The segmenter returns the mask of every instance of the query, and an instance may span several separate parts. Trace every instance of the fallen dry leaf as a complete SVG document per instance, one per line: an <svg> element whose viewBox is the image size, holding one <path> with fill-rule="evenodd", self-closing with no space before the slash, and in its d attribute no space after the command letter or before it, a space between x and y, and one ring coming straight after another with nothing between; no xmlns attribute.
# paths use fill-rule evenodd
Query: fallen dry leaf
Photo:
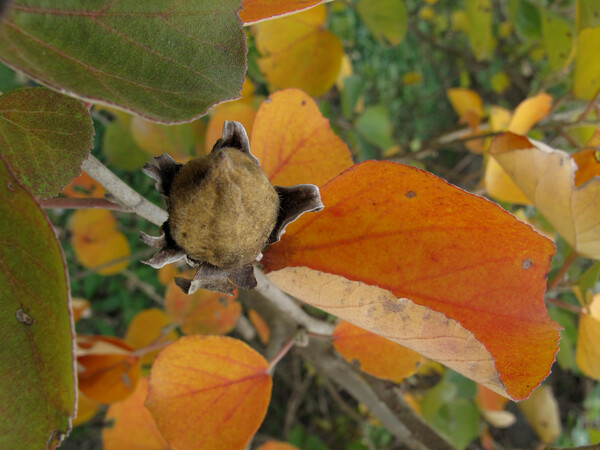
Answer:
<svg viewBox="0 0 600 450"><path fill-rule="evenodd" d="M506 133L495 138L489 151L528 198L561 236L581 255L593 258L600 259L600 179L595 177L588 180L578 188L574 184L576 164L569 154L528 138L510 133Z"/></svg>
<svg viewBox="0 0 600 450"><path fill-rule="evenodd" d="M415 168L388 162L365 162L349 169L322 187L321 194L325 209L320 213L304 217L291 224L280 242L268 248L262 261L273 282L292 294L311 304L324 309L354 324L390 339L402 339L401 344L452 367L492 389L516 399L525 398L549 372L557 350L558 326L548 317L543 300L545 281L554 249L553 243L493 203L458 189L433 175ZM417 348L424 341L412 337L406 330L412 318L403 311L408 308L418 320L412 329L415 336L420 336L421 327L434 333L438 340L428 339L429 351ZM423 315L429 318L421 325Z"/></svg>
<svg viewBox="0 0 600 450"><path fill-rule="evenodd" d="M111 405L106 413L105 420L109 425L102 428L102 441L104 450L119 450L123 449L134 450L166 450L170 448L160 433L152 416L144 405L148 391L148 378L141 378L133 394L123 401Z"/></svg>
<svg viewBox="0 0 600 450"><path fill-rule="evenodd" d="M326 17L326 9L324 5L319 5L308 10L289 16L257 24L253 28L256 47L263 56L257 60L260 69L269 83L279 89L289 88L293 87L302 89L312 96L320 96L329 90L334 84L340 69L343 53L343 49L339 38L323 27Z"/></svg>
<svg viewBox="0 0 600 450"><path fill-rule="evenodd" d="M349 362L358 361L361 370L373 376L395 382L399 382L415 373L421 358L420 354L403 346L347 322L341 321L336 327L332 335L334 348Z"/></svg>
<svg viewBox="0 0 600 450"><path fill-rule="evenodd" d="M322 116L314 100L305 93L297 89L289 89L272 94L259 108L252 131L251 150L259 160L263 169L273 184L287 186L305 183L310 183L320 186L353 164L351 155L346 145L330 128L329 121Z"/></svg>
<svg viewBox="0 0 600 450"><path fill-rule="evenodd" d="M243 342L232 338L216 336L188 336L180 339L163 350L156 359L150 375L150 389L145 405L151 412L161 432L173 449L196 449L225 450L243 448L258 429L265 415L270 400L272 380L267 372L269 365L263 357Z"/></svg>

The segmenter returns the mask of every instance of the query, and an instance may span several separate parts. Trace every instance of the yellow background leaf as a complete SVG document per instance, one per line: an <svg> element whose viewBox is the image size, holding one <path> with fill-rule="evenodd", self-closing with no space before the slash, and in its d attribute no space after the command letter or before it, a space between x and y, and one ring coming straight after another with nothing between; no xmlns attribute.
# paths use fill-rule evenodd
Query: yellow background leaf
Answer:
<svg viewBox="0 0 600 450"><path fill-rule="evenodd" d="M161 310L157 308L150 308L140 312L133 318L128 327L124 340L128 344L134 349L140 349L157 342L165 342L169 340L174 341L178 337L177 333L173 330L166 334L163 333L164 329L170 325L171 321L167 315ZM147 353L141 356L141 364L151 364L159 352L159 349L150 353Z"/></svg>
<svg viewBox="0 0 600 450"><path fill-rule="evenodd" d="M295 87L303 90L312 96L320 96L329 90L334 84L341 66L343 51L342 45L337 37L323 28L326 15L326 9L324 5L319 5L306 11L289 16L257 24L253 28L256 45L263 57L258 60L258 65L270 84L279 89Z"/></svg>
<svg viewBox="0 0 600 450"><path fill-rule="evenodd" d="M517 404L527 420L542 442L548 444L552 443L561 433L561 425L558 404L549 385L542 385L532 393L529 398Z"/></svg>
<svg viewBox="0 0 600 450"><path fill-rule="evenodd" d="M599 345L600 341L600 294L596 294L592 300L588 307L588 311L580 315L579 320L576 356L576 363L583 373L589 377L600 381L600 349Z"/></svg>

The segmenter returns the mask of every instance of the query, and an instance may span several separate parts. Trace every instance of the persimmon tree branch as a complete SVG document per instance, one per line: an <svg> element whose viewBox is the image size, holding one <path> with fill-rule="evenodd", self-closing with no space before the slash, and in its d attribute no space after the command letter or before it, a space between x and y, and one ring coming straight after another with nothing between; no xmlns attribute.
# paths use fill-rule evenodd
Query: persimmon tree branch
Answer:
<svg viewBox="0 0 600 450"><path fill-rule="evenodd" d="M82 163L82 169L105 188L113 197L113 198L127 210L131 211L154 224L160 226L166 221L168 216L166 211L151 202L130 187L105 166L96 158L90 154L88 158Z"/></svg>
<svg viewBox="0 0 600 450"><path fill-rule="evenodd" d="M128 211L122 205L115 203L103 198L51 198L47 199L43 199L37 200L44 209L87 209L92 208L113 210L120 211Z"/></svg>

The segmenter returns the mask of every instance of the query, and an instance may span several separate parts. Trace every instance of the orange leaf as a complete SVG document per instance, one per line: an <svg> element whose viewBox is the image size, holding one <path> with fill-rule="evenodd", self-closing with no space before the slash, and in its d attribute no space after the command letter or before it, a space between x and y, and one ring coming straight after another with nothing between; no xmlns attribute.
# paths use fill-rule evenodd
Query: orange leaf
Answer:
<svg viewBox="0 0 600 450"><path fill-rule="evenodd" d="M235 325L241 313L241 304L235 300L237 296L237 289L232 297L222 293L207 291L201 289L190 295L184 294L174 281L169 284L165 297L165 308L167 313L174 322L180 324L181 331L185 334L225 334L231 331Z"/></svg>
<svg viewBox="0 0 600 450"><path fill-rule="evenodd" d="M252 132L251 150L259 160L263 169L273 184L284 186L306 183L321 185L352 165L351 155L346 145L330 128L328 120L322 116L315 102L305 93L296 89L290 89L272 94L259 108Z"/></svg>
<svg viewBox="0 0 600 450"><path fill-rule="evenodd" d="M398 324L405 315L399 313L407 306L398 299L407 298L434 311L419 311L426 318L438 310L449 319L437 318L445 325L450 321L471 333L493 360L491 369L497 375L494 383L489 377L481 383L492 389L516 399L523 399L548 374L556 352L559 337L556 324L549 319L543 301L546 275L554 249L553 243L491 202L463 191L424 171L395 163L369 161L351 168L322 187L321 194L325 209L320 213L302 217L290 225L280 241L267 250L262 261L267 271L289 272L288 287L297 283L288 266L305 267L345 278L349 288L344 289L344 282L321 293L318 301L304 300L355 324L390 339L397 333L405 333ZM428 355L417 348L419 341L413 338L400 343L449 366L459 364L458 371L473 376L479 364L476 359L469 360L468 351L458 339L447 345L433 343ZM375 286L372 300L354 298L351 293L364 284ZM465 358L459 361L447 361L450 349ZM391 329L382 332L379 328L385 321L392 322ZM426 327L435 333L437 325L431 324ZM347 280L361 281L360 286ZM324 285L316 279L317 288ZM297 288L313 289L306 285Z"/></svg>
<svg viewBox="0 0 600 450"><path fill-rule="evenodd" d="M300 450L295 446L288 443L270 440L266 442L256 449L259 450Z"/></svg>
<svg viewBox="0 0 600 450"><path fill-rule="evenodd" d="M571 155L576 165L574 177L574 182L575 188L579 188L594 177L600 177L600 152L597 150L588 148L575 153Z"/></svg>
<svg viewBox="0 0 600 450"><path fill-rule="evenodd" d="M279 89L295 87L303 90L312 96L320 96L329 90L334 84L340 70L343 53L343 49L338 37L323 28L326 17L326 9L324 5L318 5L312 9L286 17L258 24L253 27L256 47L263 56L258 61L258 65L268 82Z"/></svg>
<svg viewBox="0 0 600 450"><path fill-rule="evenodd" d="M102 435L103 449L108 450L119 450L123 449L136 450L166 450L170 448L160 433L152 416L144 405L148 390L148 378L141 378L133 394L124 401L112 404L107 411L105 421L110 424L102 429Z"/></svg>
<svg viewBox="0 0 600 450"><path fill-rule="evenodd" d="M188 336L180 339L163 350L156 359L150 375L150 391L145 405L151 412L161 432L173 449L198 449L225 450L243 448L257 430L264 418L270 400L272 380L268 372L269 365L263 357L243 342L232 338L213 336Z"/></svg>
<svg viewBox="0 0 600 450"><path fill-rule="evenodd" d="M535 141L510 133L506 133L495 138L489 151L528 198L561 236L580 254L596 259L600 258L600 178L594 177L580 187L576 187L574 183L576 164L569 154L552 148L540 142Z"/></svg>
<svg viewBox="0 0 600 450"><path fill-rule="evenodd" d="M240 16L244 23L247 24L257 22L268 18L309 8L322 2L324 0L279 0L275 2L271 0L244 0L242 4L242 11L240 12Z"/></svg>
<svg viewBox="0 0 600 450"><path fill-rule="evenodd" d="M180 275L180 271L178 269L176 264L167 264L158 270L158 278L160 283L166 286L174 280L174 278Z"/></svg>
<svg viewBox="0 0 600 450"><path fill-rule="evenodd" d="M129 345L134 349L140 349L157 342L165 342L169 340L175 341L178 337L177 333L173 330L167 334L163 334L163 329L171 324L169 317L161 310L156 308L150 308L140 312L133 318L128 327L124 340ZM160 350L157 350L153 352L144 354L141 358L141 364L151 364Z"/></svg>
<svg viewBox="0 0 600 450"><path fill-rule="evenodd" d="M269 342L270 336L270 329L268 325L258 313L255 310L251 309L248 312L248 317L250 321L254 327L262 344L265 345Z"/></svg>
<svg viewBox="0 0 600 450"><path fill-rule="evenodd" d="M131 355L132 348L120 339L106 336L94 336L78 335L76 340L77 348L77 360L79 389L91 399L101 403L111 403L122 400L131 394L135 388L140 374L140 366L139 359Z"/></svg>
<svg viewBox="0 0 600 450"><path fill-rule="evenodd" d="M68 197L83 198L89 197L98 198L103 198L106 189L93 179L86 173L82 171L81 175L73 179L62 191L63 194Z"/></svg>
<svg viewBox="0 0 600 450"><path fill-rule="evenodd" d="M508 127L508 131L518 134L525 134L538 122L547 116L552 106L552 96L542 93L527 99L520 103L514 112Z"/></svg>
<svg viewBox="0 0 600 450"><path fill-rule="evenodd" d="M369 374L380 378L398 382L415 373L419 362L422 358L420 354L389 340L346 322L342 321L335 328L333 334L333 344L336 350L349 362L357 359L360 364L360 369Z"/></svg>

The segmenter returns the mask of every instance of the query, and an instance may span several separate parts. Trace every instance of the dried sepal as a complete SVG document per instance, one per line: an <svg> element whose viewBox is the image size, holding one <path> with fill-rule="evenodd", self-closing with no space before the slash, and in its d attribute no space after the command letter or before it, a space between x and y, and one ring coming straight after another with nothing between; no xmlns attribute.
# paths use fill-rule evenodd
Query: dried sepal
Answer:
<svg viewBox="0 0 600 450"><path fill-rule="evenodd" d="M264 246L278 241L286 226L307 211L320 211L323 207L317 186L307 184L288 187L272 186L251 151L247 134L242 125L236 122L227 121L224 125L222 138L218 140L210 154L191 161L183 167L166 154L155 158L155 164L147 164L142 171L156 180L156 189L167 198L169 218L161 227L161 235L156 238L141 232L140 239L152 247L161 249L153 257L143 262L157 268L182 259L198 270L191 281L180 277L174 281L186 293L193 293L200 288L232 294L235 287L250 289L257 285L252 263L260 258Z"/></svg>
<svg viewBox="0 0 600 450"><path fill-rule="evenodd" d="M267 242L269 244L277 242L285 231L285 227L306 212L316 212L322 210L324 207L321 201L319 190L317 186L309 184L304 184L288 187L274 186L277 192L280 200L280 213L278 216L276 224Z"/></svg>

